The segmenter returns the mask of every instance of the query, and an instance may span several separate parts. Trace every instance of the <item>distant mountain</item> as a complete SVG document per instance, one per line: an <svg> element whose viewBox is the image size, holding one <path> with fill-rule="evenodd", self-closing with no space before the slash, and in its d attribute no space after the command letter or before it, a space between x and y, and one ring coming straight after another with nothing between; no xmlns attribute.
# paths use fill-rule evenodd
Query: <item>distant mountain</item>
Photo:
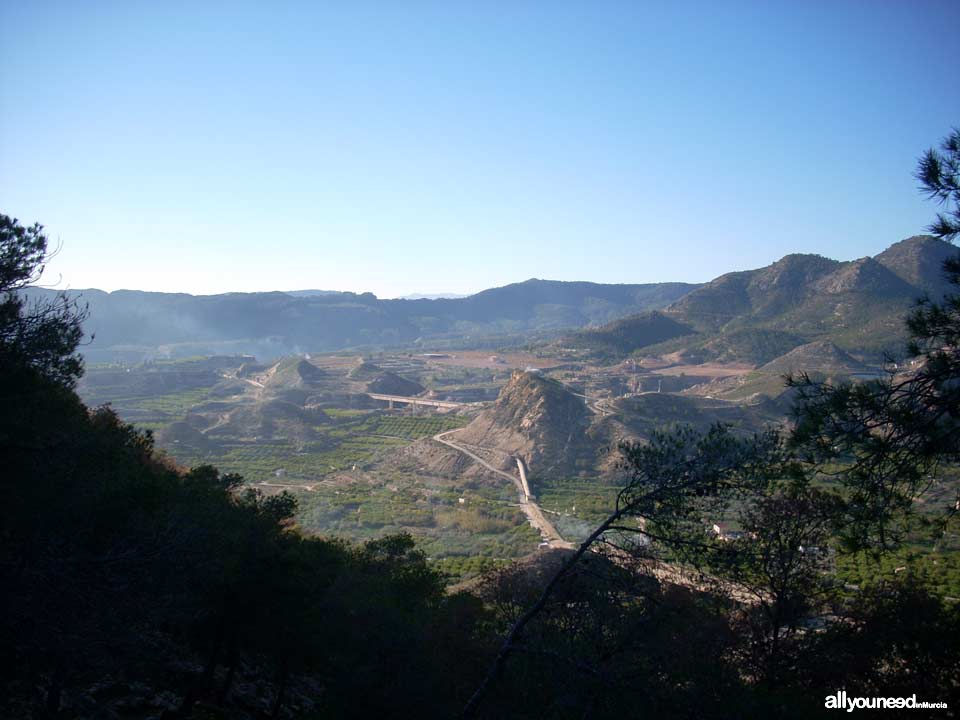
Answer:
<svg viewBox="0 0 960 720"><path fill-rule="evenodd" d="M725 274L691 292L658 313L676 324L676 337L660 343L655 350L681 352L689 361L734 360L763 364L800 345L818 340L829 340L841 350L878 359L884 351L901 348L904 337L903 317L917 298L927 293L939 296L947 289L940 266L945 258L957 253L955 246L928 236L916 236L897 243L878 255L844 263L816 255L791 254L764 268ZM579 346L605 355L615 350L622 355L649 348L653 343L643 330L650 322L650 315L639 315L571 336ZM632 337L623 330L633 326L641 330Z"/></svg>
<svg viewBox="0 0 960 720"><path fill-rule="evenodd" d="M469 295L464 294L446 293L440 293L436 294L411 294L402 296L396 299L405 300L419 300L426 299L430 300L443 299L456 299L468 297Z"/></svg>
<svg viewBox="0 0 960 720"><path fill-rule="evenodd" d="M625 285L530 280L460 298L405 300L382 300L370 293L311 291L227 294L204 296L122 290L109 293L97 290L73 291L69 293L89 305L90 315L85 328L96 336L83 350L89 361L138 360L147 357L246 353L266 358L307 351L325 351L361 347L374 348L395 347L435 339L453 342L513 334L519 341L564 329L604 323L631 314L664 307L699 286L680 283ZM30 288L28 296L50 298L56 291Z"/></svg>
<svg viewBox="0 0 960 720"><path fill-rule="evenodd" d="M285 294L297 297L311 297L335 295L340 294L340 291L332 291L316 289L304 289L306 290L285 291Z"/></svg>

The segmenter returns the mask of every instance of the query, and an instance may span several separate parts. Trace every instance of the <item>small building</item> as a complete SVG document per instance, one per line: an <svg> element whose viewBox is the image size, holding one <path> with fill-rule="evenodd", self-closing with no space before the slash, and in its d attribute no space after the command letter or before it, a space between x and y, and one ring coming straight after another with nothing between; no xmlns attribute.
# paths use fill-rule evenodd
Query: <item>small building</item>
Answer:
<svg viewBox="0 0 960 720"><path fill-rule="evenodd" d="M739 539L745 537L746 533L737 530L733 530L728 523L720 522L712 523L711 531L720 541L730 541Z"/></svg>

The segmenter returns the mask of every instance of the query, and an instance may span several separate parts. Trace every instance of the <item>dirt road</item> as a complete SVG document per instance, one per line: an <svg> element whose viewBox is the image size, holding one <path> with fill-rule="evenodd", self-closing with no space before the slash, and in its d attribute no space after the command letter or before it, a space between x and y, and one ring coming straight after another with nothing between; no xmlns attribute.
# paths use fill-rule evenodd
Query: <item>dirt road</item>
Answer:
<svg viewBox="0 0 960 720"><path fill-rule="evenodd" d="M528 496L519 477L498 469L469 450L449 439L450 435L458 431L452 430L433 436L434 440L451 448L467 456L489 471L510 481L517 489L521 509L531 526L539 532L543 540L552 548L560 548L571 549L575 547L572 543L565 541L553 525L545 516L537 503L531 500Z"/></svg>

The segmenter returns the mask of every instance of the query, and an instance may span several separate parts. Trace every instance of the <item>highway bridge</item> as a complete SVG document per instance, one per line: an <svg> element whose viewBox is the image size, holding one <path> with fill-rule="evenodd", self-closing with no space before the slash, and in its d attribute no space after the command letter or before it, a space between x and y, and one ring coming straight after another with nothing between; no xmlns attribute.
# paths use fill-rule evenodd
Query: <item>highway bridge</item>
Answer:
<svg viewBox="0 0 960 720"><path fill-rule="evenodd" d="M389 408L392 409L395 403L403 403L415 406L425 406L446 409L458 409L466 406L468 404L458 402L416 397L400 396L376 393L366 393L369 397L375 400L385 401L389 403Z"/></svg>

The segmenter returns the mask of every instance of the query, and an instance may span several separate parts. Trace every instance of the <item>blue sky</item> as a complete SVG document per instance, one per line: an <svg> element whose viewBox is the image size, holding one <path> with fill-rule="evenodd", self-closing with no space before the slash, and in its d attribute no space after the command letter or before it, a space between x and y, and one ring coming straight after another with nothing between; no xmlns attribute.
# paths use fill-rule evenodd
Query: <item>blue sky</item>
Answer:
<svg viewBox="0 0 960 720"><path fill-rule="evenodd" d="M43 223L63 247L45 280L70 287L129 288L200 293L306 288L372 291L384 298L416 292L470 292L531 277L606 282L704 281L727 271L762 266L790 252L816 252L843 260L877 253L892 242L922 231L936 209L919 195L912 174L918 156L960 122L957 76L960 2L931 0L850 2L430 2L17 3L0 0L0 98L0 212Z"/></svg>

